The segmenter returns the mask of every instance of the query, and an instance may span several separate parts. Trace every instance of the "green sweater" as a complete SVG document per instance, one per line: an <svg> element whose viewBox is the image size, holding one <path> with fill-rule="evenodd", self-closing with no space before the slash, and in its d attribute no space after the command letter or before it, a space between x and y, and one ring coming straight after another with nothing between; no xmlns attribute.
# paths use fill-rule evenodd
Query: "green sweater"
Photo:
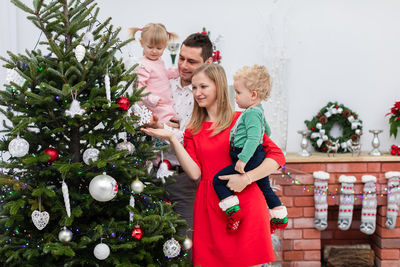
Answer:
<svg viewBox="0 0 400 267"><path fill-rule="evenodd" d="M264 111L261 104L257 106L259 109L255 107L249 108L242 113L238 120L237 130L235 134L233 133L234 127L232 129L230 133L231 136L230 141L233 134L233 143L235 147L242 148L242 152L237 157L245 163L247 163L254 153L258 145L262 143L264 131L270 137L271 131L269 126L265 120L263 115Z"/></svg>

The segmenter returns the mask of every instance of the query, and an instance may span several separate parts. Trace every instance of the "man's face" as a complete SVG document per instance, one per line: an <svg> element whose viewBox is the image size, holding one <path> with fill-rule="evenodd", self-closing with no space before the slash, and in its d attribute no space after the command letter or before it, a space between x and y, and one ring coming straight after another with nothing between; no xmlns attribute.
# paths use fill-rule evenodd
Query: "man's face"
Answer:
<svg viewBox="0 0 400 267"><path fill-rule="evenodd" d="M204 62L203 58L201 56L202 48L200 47L190 47L183 45L181 46L178 63L178 67L179 75L184 85L185 84L190 84L190 79L194 70L203 64Z"/></svg>

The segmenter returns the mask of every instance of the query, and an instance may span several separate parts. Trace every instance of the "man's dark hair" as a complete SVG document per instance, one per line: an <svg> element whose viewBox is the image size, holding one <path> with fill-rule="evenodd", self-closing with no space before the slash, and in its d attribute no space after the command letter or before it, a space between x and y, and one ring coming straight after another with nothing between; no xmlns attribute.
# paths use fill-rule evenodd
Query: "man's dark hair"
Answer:
<svg viewBox="0 0 400 267"><path fill-rule="evenodd" d="M212 43L207 35L199 33L194 33L190 35L183 41L182 45L184 45L188 47L198 47L202 48L202 50L201 55L204 61L213 56L212 55L213 47Z"/></svg>

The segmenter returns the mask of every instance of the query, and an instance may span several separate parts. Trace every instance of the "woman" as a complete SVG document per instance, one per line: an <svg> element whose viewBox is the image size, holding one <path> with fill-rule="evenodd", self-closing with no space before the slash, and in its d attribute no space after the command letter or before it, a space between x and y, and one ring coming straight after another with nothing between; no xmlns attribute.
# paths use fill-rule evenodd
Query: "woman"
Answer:
<svg viewBox="0 0 400 267"><path fill-rule="evenodd" d="M143 129L144 132L150 135L168 140L173 148L182 167L189 176L195 180L201 179L197 190L194 208L193 255L193 262L195 266L209 267L220 266L254 266L275 260L271 240L269 225L269 215L266 203L262 192L254 182L268 175L284 164L285 160L282 151L265 135L263 145L267 153L267 157L260 166L244 175L235 174L220 178L229 180L228 187L237 193L243 213L243 218L239 231L232 233L226 230L226 215L218 206L219 200L213 188L212 181L215 174L225 166L231 164L229 153L229 133L239 115L238 111L234 113L230 105L227 90L227 84L225 72L221 66L214 64L204 64L193 73L192 80L192 85L195 102L192 116L185 133L183 147L173 133L164 129Z"/></svg>

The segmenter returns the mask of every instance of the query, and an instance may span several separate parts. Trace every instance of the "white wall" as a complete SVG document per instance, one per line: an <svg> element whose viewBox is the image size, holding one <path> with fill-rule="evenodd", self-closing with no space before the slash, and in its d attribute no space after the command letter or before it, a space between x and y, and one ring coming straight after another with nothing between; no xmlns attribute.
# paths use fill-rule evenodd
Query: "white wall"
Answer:
<svg viewBox="0 0 400 267"><path fill-rule="evenodd" d="M230 82L235 71L244 65L263 64L272 69L270 52L277 48L286 53L287 63L285 77L285 84L288 96L287 106L288 110L288 136L287 151L298 151L300 140L297 130L305 128L304 120L311 119L328 101L338 101L358 113L364 124L364 134L361 140L363 150L370 151L372 135L368 129L384 129L380 137L382 150L388 150L391 144L400 144L400 138L389 138L389 128L388 119L384 116L396 100L400 100L400 18L400 0L304 0L300 1L288 0L260 0L238 1L220 0L184 1L174 0L166 1L156 0L152 1L102 0L98 4L101 9L100 21L111 15L113 25L122 27L122 39L128 38L128 27L145 25L150 22L163 22L168 30L178 33L181 41L191 33L200 31L204 25L211 33L211 40L219 35L224 36L217 45L223 56L222 64L225 68ZM0 24L2 36L0 55L4 55L5 48L22 52L24 48L33 49L40 33L26 20L23 12L10 8L7 14L9 22ZM129 54L139 58L142 52L137 44L131 44L124 51L124 56ZM1 15L10 4L3 0L0 5ZM0 77L3 84L5 71L1 70ZM168 52L164 56L165 62L170 63Z"/></svg>

